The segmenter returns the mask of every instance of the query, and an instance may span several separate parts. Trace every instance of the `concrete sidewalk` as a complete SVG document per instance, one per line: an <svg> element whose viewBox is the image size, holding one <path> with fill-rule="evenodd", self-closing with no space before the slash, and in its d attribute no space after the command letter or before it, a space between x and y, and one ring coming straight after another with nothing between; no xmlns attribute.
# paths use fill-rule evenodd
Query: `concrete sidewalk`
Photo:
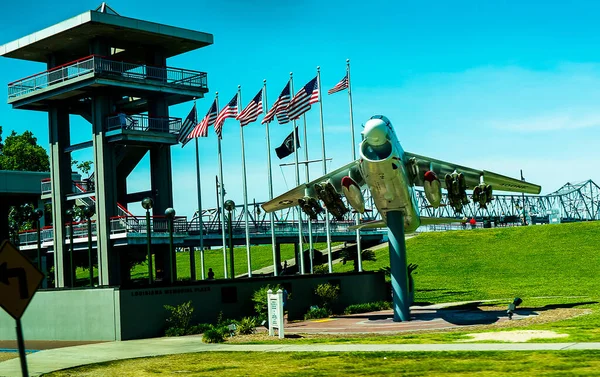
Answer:
<svg viewBox="0 0 600 377"><path fill-rule="evenodd" d="M523 343L519 344L509 343L443 344L339 344L326 345L322 344L306 344L302 345L284 344L257 345L213 344L203 344L200 336L187 336L183 337L159 338L94 344L47 350L27 355L30 376L38 376L42 374L73 367L95 363L134 358L186 353L203 352L324 352L414 352L465 351L554 351L577 350L600 350L600 343ZM7 377L21 377L19 359L13 359L0 363L0 376Z"/></svg>

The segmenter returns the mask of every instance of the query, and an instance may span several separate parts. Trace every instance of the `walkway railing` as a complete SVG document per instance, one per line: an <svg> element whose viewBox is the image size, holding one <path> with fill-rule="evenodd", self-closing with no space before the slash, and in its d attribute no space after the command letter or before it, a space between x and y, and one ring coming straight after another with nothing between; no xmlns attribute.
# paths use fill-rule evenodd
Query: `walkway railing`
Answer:
<svg viewBox="0 0 600 377"><path fill-rule="evenodd" d="M113 60L98 56L92 55L13 82L8 84L8 98L15 98L91 73L111 76L117 78L158 81L164 84L207 89L207 73L179 68L163 67L156 67Z"/></svg>
<svg viewBox="0 0 600 377"><path fill-rule="evenodd" d="M133 115L119 114L115 116L108 117L106 123L106 131L117 130L149 131L178 134L182 124L181 118L169 117L149 117L146 115Z"/></svg>
<svg viewBox="0 0 600 377"><path fill-rule="evenodd" d="M147 233L146 221L145 217L125 216L116 216L111 218L110 225L110 234L113 235L126 233L132 236L137 235L145 237ZM197 220L188 221L186 217L178 216L173 219L173 230L175 235L191 235L199 233ZM280 236L293 234L297 236L298 228L298 222L293 220L276 222L275 227L276 235ZM150 230L154 234L168 234L168 219L164 216L151 216ZM354 221L344 221L331 225L331 232L335 235L345 234L354 235L354 231L349 230L348 226L353 225ZM20 246L36 244L37 240L36 229L19 233ZM87 221L73 222L73 233L75 238L87 238ZM251 225L249 228L251 236L270 236L270 225ZM220 224L212 224L208 222L203 222L203 235L221 235ZM41 230L41 238L42 242L52 241L54 234L52 227L47 227ZM325 234L325 222L313 222L313 234ZM245 227L236 225L233 229L233 233L236 237L245 235ZM376 229L367 229L361 233L376 233L381 231ZM92 234L96 237L96 222L92 221ZM65 237L69 238L69 224L65 223ZM302 221L304 233L308 230L306 221Z"/></svg>

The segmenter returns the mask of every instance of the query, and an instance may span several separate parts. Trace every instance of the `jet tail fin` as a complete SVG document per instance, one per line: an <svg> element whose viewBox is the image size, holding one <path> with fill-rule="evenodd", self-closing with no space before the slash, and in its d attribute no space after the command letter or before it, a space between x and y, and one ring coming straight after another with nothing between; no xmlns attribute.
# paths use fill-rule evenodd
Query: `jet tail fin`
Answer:
<svg viewBox="0 0 600 377"><path fill-rule="evenodd" d="M371 220L373 221L369 221L355 225L349 227L350 230L365 229L385 228L388 225L382 220Z"/></svg>

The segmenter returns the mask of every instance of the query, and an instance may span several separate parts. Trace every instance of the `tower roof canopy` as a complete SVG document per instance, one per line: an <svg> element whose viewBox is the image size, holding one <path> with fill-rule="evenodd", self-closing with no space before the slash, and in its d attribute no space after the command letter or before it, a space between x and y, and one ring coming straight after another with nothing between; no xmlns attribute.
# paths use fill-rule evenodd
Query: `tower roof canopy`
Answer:
<svg viewBox="0 0 600 377"><path fill-rule="evenodd" d="M74 17L24 37L0 46L0 56L47 63L49 55L56 54L61 57L61 61L69 61L90 55L90 41L96 38L101 38L110 42L111 46L122 51L118 54L124 60L135 62L143 60L148 50L162 50L167 58L209 45L213 43L213 34L206 33L125 17L112 12L90 10Z"/></svg>

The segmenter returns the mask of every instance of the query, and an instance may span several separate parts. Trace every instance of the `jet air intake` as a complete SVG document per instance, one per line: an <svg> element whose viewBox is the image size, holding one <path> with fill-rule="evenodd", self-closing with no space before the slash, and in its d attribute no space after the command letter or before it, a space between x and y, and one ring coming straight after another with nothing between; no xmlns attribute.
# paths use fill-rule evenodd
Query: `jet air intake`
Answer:
<svg viewBox="0 0 600 377"><path fill-rule="evenodd" d="M392 152L392 146L389 135L390 129L387 123L382 119L371 119L365 123L363 133L364 139L361 145L361 153L366 160L377 161L388 159Z"/></svg>

